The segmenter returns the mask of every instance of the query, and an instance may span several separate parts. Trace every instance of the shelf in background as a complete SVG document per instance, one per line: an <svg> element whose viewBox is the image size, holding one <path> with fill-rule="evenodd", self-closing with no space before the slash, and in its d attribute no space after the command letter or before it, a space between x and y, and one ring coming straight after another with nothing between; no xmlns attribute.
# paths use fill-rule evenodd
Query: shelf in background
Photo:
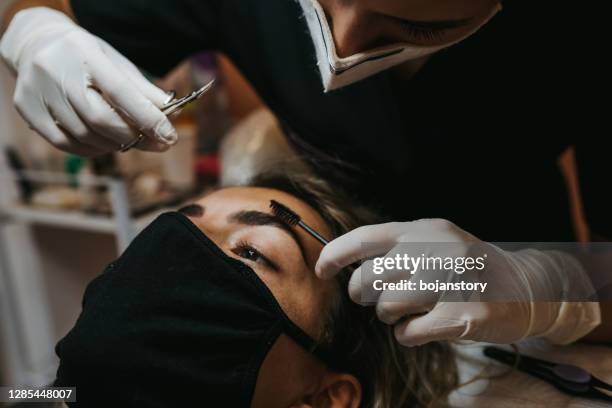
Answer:
<svg viewBox="0 0 612 408"><path fill-rule="evenodd" d="M0 214L12 221L71 229L114 234L117 229L117 221L114 217L94 214L89 214L79 211L68 211L39 208L16 204L3 207L0 207ZM158 215L166 210L159 209L133 219L133 223L138 231L147 225Z"/></svg>

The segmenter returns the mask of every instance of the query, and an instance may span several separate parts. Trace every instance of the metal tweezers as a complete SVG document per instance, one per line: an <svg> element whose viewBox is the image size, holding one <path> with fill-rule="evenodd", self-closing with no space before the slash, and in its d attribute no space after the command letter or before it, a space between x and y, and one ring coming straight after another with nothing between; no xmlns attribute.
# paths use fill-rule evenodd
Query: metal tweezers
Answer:
<svg viewBox="0 0 612 408"><path fill-rule="evenodd" d="M162 112L168 116L178 113L184 109L188 105L195 101L201 97L211 89L215 82L215 78L201 88L182 98L178 99L175 98L175 92L172 92L171 96L172 100L161 108Z"/></svg>
<svg viewBox="0 0 612 408"><path fill-rule="evenodd" d="M213 79L201 88L182 98L176 99L176 92L172 91L169 96L169 102L164 105L159 109L168 117L180 113L185 107L199 99L211 89L215 83L215 79ZM145 138L145 134L139 134L139 136L130 143L126 145L121 146L120 152L127 152L136 146Z"/></svg>
<svg viewBox="0 0 612 408"><path fill-rule="evenodd" d="M508 365L512 366L516 365L518 369L536 377L549 383L562 392L575 396L597 399L607 401L612 401L612 385L605 382L597 378L587 371L579 367L572 365L558 364L508 351L495 347L490 346L484 348L484 355Z"/></svg>

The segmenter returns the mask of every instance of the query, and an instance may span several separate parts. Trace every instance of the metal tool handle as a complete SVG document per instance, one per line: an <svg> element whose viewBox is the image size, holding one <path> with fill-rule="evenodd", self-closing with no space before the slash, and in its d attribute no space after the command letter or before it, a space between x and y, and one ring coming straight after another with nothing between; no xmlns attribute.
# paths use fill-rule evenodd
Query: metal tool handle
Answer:
<svg viewBox="0 0 612 408"><path fill-rule="evenodd" d="M169 102L161 107L161 111L168 117L175 114L179 113L188 105L192 103L201 97L211 89L215 83L215 79L213 79L201 88L182 98L178 99L174 98L176 94L173 90L169 95ZM130 150L139 144L145 137L145 135L141 133L131 142L120 146L120 152L124 153Z"/></svg>
<svg viewBox="0 0 612 408"><path fill-rule="evenodd" d="M168 116L175 114L181 111L188 105L192 103L201 97L211 89L215 82L215 78L201 88L182 98L173 100L168 103L161 108L162 112Z"/></svg>

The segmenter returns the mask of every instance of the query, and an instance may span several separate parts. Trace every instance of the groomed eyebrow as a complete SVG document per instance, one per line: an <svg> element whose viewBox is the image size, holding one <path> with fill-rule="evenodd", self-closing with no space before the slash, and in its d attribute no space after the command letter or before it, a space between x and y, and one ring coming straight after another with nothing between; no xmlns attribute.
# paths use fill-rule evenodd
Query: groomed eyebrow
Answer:
<svg viewBox="0 0 612 408"><path fill-rule="evenodd" d="M305 263L307 258L305 254L305 250L298 236L294 230L276 216L263 212L251 210L253 211L241 211L229 215L227 219L228 222L251 226L270 226L278 228L288 233L298 246Z"/></svg>
<svg viewBox="0 0 612 408"><path fill-rule="evenodd" d="M190 217L199 218L203 216L206 209L202 206L196 203L185 206L178 210L179 213L181 213L186 216Z"/></svg>
<svg viewBox="0 0 612 408"><path fill-rule="evenodd" d="M419 21L411 20L400 18L393 16L387 16L389 17L397 22L419 29L435 31L446 30L458 28L465 26L471 23L472 19L471 18L452 20L426 21Z"/></svg>

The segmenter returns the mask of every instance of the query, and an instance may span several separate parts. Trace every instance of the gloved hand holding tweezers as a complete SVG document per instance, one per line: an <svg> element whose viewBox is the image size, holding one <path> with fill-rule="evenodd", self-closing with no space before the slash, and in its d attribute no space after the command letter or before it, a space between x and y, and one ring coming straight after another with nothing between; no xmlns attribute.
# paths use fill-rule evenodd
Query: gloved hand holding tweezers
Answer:
<svg viewBox="0 0 612 408"><path fill-rule="evenodd" d="M172 92L169 97L170 101L161 107L162 112L169 117L179 113L188 105L194 102L210 90L214 84L215 80L214 79L201 88L182 98L178 99L174 98L176 93ZM147 137L141 133L134 141L126 145L121 145L121 152L126 152L139 145Z"/></svg>
<svg viewBox="0 0 612 408"><path fill-rule="evenodd" d="M63 13L44 7L36 7L20 11L12 20L0 43L0 54L9 67L18 75L14 99L17 109L31 127L56 147L64 151L84 156L94 156L125 149L138 143L138 149L163 152L178 141L177 132L162 110L168 102L168 94L148 81L132 63L106 42L83 29Z"/></svg>

